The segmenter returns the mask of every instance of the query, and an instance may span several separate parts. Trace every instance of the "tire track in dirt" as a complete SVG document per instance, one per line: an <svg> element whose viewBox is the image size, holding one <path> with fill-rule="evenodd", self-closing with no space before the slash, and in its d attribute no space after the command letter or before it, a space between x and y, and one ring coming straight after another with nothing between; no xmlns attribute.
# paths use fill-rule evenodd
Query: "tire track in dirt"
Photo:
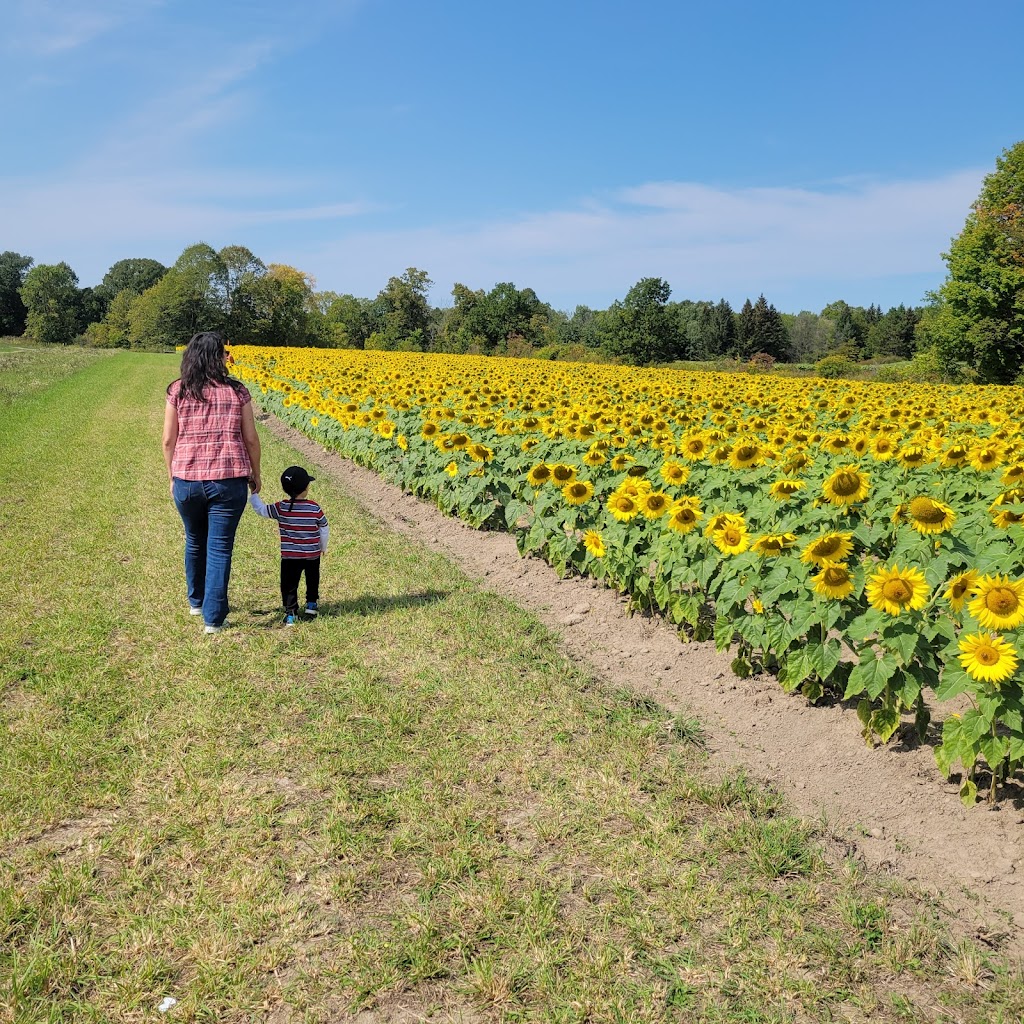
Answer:
<svg viewBox="0 0 1024 1024"><path fill-rule="evenodd" d="M354 463L328 451L276 418L259 414L265 426L341 485L362 507L384 525L444 554L484 587L528 609L561 637L564 651L608 685L647 694L674 714L696 715L702 723L712 763L722 770L742 766L750 776L785 794L798 814L821 821L835 859L851 857L905 880L934 897L959 918L963 930L1009 954L1024 955L1024 786L1010 792L995 808L961 806L957 784L947 783L936 768L930 747L897 744L872 750L864 745L854 708L838 705L813 707L801 697L786 695L772 678L737 679L730 670L731 655L717 652L711 643L683 643L675 627L662 619L628 615L624 598L596 581L578 578L562 579L542 559L520 557L511 534L477 531Z"/></svg>

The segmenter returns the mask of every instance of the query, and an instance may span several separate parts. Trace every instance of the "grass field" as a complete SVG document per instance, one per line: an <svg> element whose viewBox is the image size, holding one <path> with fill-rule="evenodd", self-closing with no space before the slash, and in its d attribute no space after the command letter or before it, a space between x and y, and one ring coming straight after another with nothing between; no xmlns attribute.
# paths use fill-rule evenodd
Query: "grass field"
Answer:
<svg viewBox="0 0 1024 1024"><path fill-rule="evenodd" d="M673 719L646 699L604 689L560 655L552 637L530 616L472 583L441 558L383 530L320 474L313 491L332 519L332 549L325 561L320 620L285 631L276 605L276 537L270 525L247 512L239 532L232 583L232 629L208 638L184 601L180 524L170 502L159 444L163 386L177 374L175 357L120 354L108 357L3 351L0 427L0 558L13 593L0 640L0 1021L336 1021L417 1020L601 1022L1020 1021L1024 1015L1024 983L1017 969L960 938L935 904L832 854L827 829L790 818L780 798L737 775L722 778L707 767L696 722ZM272 482L297 454L264 436L264 479ZM164 1019L155 1008L168 995L178 1001Z"/></svg>

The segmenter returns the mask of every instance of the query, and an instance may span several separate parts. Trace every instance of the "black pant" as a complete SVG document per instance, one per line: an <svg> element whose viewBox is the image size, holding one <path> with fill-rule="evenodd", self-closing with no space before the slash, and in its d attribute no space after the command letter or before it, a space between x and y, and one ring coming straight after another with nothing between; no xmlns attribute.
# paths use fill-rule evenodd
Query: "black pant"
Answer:
<svg viewBox="0 0 1024 1024"><path fill-rule="evenodd" d="M320 557L313 559L304 558L296 559L281 558L280 580L283 605L288 614L298 614L298 589L300 580L304 571L306 578L306 603L314 603L319 601Z"/></svg>

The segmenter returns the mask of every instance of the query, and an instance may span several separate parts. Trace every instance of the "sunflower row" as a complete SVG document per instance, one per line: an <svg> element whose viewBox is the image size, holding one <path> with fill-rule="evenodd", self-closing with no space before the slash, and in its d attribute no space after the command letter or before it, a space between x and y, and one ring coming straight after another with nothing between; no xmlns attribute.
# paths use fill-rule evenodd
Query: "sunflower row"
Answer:
<svg viewBox="0 0 1024 1024"><path fill-rule="evenodd" d="M708 638L735 651L734 668L742 674L755 668L776 672L783 686L816 699L828 689L857 702L867 741L888 740L901 726L926 731L930 700L956 700L958 711L947 716L936 757L945 773L962 764L965 800L972 800L979 770L987 769L991 785L1024 762L1020 652L1024 604L1020 544L1024 530L1024 400L1019 389L908 388L595 367L557 367L531 361L379 353L234 349L237 370L267 406L321 441L474 524L512 529L521 551L542 555L560 571L589 573L628 593L637 606L663 611L691 638Z"/></svg>

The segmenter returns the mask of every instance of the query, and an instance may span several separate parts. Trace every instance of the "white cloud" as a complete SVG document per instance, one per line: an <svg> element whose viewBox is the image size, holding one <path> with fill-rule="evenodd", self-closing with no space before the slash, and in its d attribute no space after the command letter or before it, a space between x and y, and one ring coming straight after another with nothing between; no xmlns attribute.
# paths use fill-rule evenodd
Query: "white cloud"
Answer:
<svg viewBox="0 0 1024 1024"><path fill-rule="evenodd" d="M931 179L884 182L859 182L816 188L732 188L688 182L652 182L623 189L609 196L583 199L575 208L526 214L518 219L383 232L359 231L296 258L314 270L323 285L371 295L390 275L412 265L428 270L435 282L434 299L442 302L456 280L480 288L506 279L530 286L559 305L619 297L640 277L657 276L670 281L678 297L727 297L735 301L764 292L794 294L803 286L825 287L944 272L941 257L977 195L984 171L971 169ZM904 299L918 302L920 293Z"/></svg>
<svg viewBox="0 0 1024 1024"><path fill-rule="evenodd" d="M61 57L88 44L135 18L160 5L161 0L22 0L14 5L5 28L5 51L42 58Z"/></svg>

